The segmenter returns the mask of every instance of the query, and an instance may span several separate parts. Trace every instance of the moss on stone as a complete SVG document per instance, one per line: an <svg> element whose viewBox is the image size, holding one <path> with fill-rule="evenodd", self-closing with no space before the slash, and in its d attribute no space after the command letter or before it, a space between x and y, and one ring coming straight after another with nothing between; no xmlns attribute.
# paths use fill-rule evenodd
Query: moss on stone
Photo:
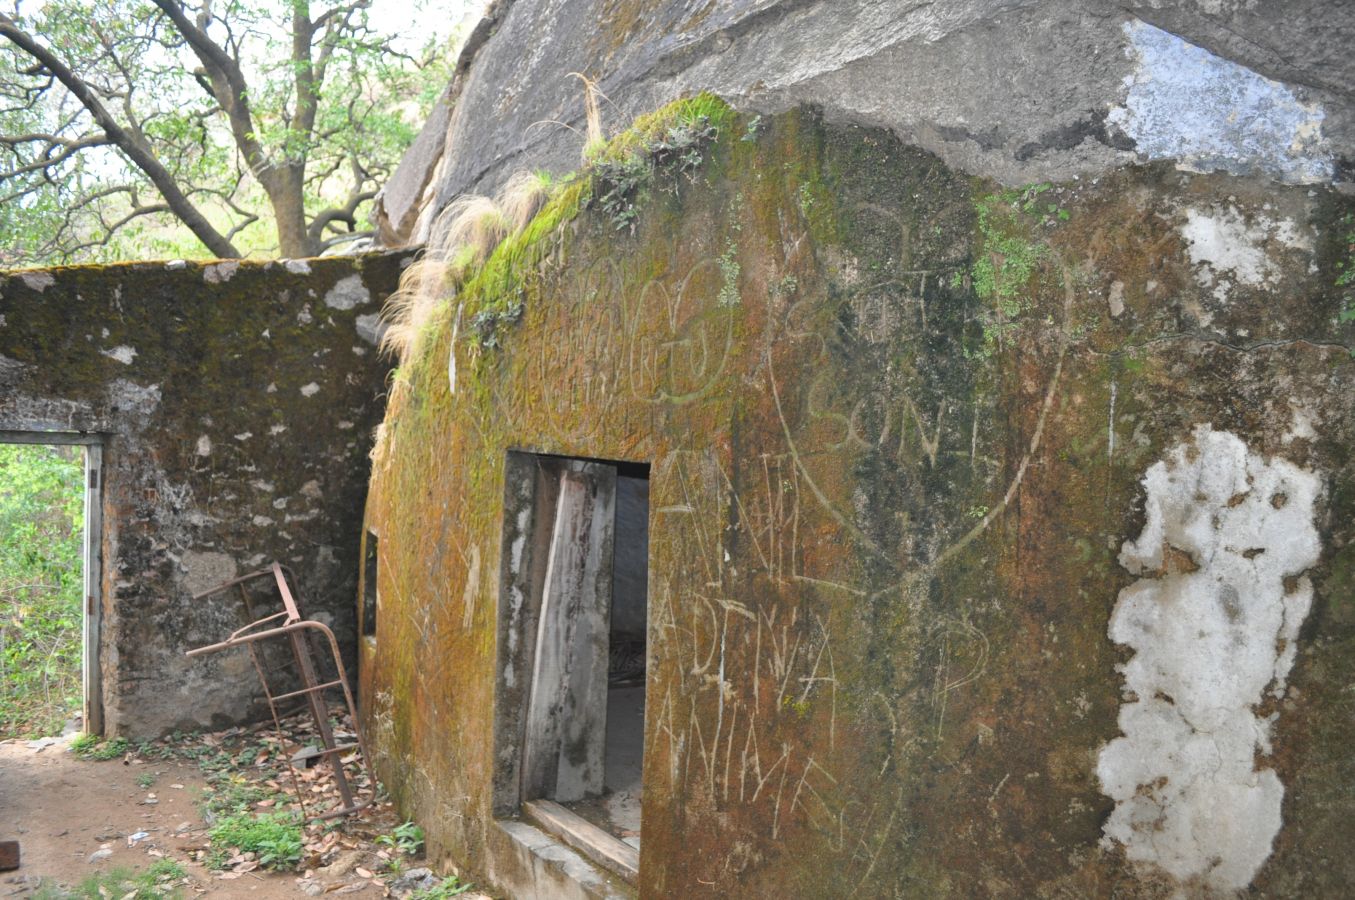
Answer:
<svg viewBox="0 0 1355 900"><path fill-rule="evenodd" d="M620 230L588 179L462 287L463 316L520 306L520 316L495 349L452 340L450 310L387 417L392 444L369 515L394 541L381 593L390 625L370 677L404 730L388 729L382 774L437 844L473 868L484 868L497 748L493 746L504 533L506 450L650 462L652 639L641 894L672 897L707 890L732 896L1154 895L1163 885L1100 844L1109 807L1092 770L1096 749L1118 733L1121 652L1106 636L1108 610L1130 577L1116 562L1120 542L1141 529L1144 469L1201 420L1331 475L1333 510L1348 507L1355 368L1341 346L1320 345L1337 309L1322 276L1285 262L1296 299L1281 308L1249 295L1218 315L1263 345L1238 346L1189 319L1208 298L1171 222L1182 203L1264 202L1270 190L1219 177L1189 181L1162 168L1131 169L1093 185L1004 190L968 180L886 133L825 123L805 110L758 121L730 115L694 170L658 173ZM1343 790L1351 727L1327 722L1355 624L1335 604L1307 636L1295 677L1303 695L1276 725L1283 773L1304 823L1321 821L1324 802L1354 813ZM1348 528L1335 524L1319 585L1336 592L1349 576ZM1274 883L1320 883L1302 847L1279 846ZM1319 408L1323 438L1285 441L1293 395ZM674 120L671 110L615 145L613 161L632 159ZM1020 324L984 342L995 311ZM1126 309L1114 315L1105 297L1121 280ZM456 391L447 382L447 358L456 355Z"/></svg>

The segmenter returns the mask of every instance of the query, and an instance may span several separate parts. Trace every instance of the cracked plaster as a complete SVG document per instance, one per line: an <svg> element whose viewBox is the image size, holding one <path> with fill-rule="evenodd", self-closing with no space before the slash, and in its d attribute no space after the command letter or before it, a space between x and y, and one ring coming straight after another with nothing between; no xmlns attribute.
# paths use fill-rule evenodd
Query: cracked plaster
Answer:
<svg viewBox="0 0 1355 900"><path fill-rule="evenodd" d="M1255 709L1268 691L1280 696L1295 656L1298 631L1312 603L1313 585L1301 574L1316 564L1321 550L1313 511L1323 483L1318 475L1283 460L1262 458L1234 435L1205 424L1145 474L1147 522L1137 540L1124 543L1119 562L1140 579L1121 591L1110 621L1109 637L1136 652L1122 668L1126 698L1118 716L1123 735L1102 749L1096 770L1104 790L1117 804L1103 830L1107 844L1121 844L1130 860L1158 867L1183 883L1200 881L1216 890L1239 890L1248 886L1265 862L1280 829L1284 787L1274 769L1259 764L1257 757L1269 753L1272 717L1260 717Z"/></svg>

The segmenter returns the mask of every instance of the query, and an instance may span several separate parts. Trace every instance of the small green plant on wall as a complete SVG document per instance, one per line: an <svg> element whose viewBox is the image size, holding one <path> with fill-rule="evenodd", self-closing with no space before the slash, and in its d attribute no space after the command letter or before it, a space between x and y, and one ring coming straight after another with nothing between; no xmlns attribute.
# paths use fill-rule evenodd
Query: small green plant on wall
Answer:
<svg viewBox="0 0 1355 900"><path fill-rule="evenodd" d="M985 358L1002 349L1005 334L1019 325L1022 314L1029 310L1028 285L1050 252L1042 232L1070 219L1068 211L1045 196L1052 187L1047 184L1035 184L1023 188L1006 190L981 196L975 204L979 245L975 258L967 272L956 273L952 281L952 287L963 288L967 283L985 304L981 347L975 350L967 349L965 354L972 358Z"/></svg>
<svg viewBox="0 0 1355 900"><path fill-rule="evenodd" d="M618 137L611 146L600 148L590 160L589 170L594 180L596 202L616 230L634 229L643 193L652 186L659 171L665 169L689 176L694 175L704 159L705 147L716 140L727 117L727 108L706 94L674 105L660 122L638 122L634 130Z"/></svg>
<svg viewBox="0 0 1355 900"><path fill-rule="evenodd" d="M1343 233L1341 240L1344 245L1344 258L1336 262L1337 277L1334 284L1338 287L1355 287L1355 213L1347 213L1341 218L1339 228Z"/></svg>

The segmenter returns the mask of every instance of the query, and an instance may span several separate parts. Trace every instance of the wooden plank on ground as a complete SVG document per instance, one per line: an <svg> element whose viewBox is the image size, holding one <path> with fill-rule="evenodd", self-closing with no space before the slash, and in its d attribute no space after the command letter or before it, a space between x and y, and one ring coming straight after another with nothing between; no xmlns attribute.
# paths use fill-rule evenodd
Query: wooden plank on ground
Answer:
<svg viewBox="0 0 1355 900"><path fill-rule="evenodd" d="M8 871L18 869L20 865L20 842L13 840L0 841L0 871Z"/></svg>

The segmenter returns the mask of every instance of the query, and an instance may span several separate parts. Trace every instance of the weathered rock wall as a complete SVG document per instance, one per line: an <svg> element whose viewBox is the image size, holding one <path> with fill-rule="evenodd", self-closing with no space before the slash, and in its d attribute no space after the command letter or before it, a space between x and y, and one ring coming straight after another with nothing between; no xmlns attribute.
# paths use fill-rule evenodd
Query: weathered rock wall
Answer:
<svg viewBox="0 0 1355 900"><path fill-rule="evenodd" d="M1135 160L1170 159L1196 171L1263 172L1290 182L1350 182L1355 152L1355 65L1347 49L1355 39L1355 6L1330 0L1266 3L1207 0L949 0L938 4L905 0L497 0L469 43L448 95L451 111L440 105L419 145L384 190L379 217L387 245L423 242L435 215L460 193L493 191L513 170L575 169L583 143L583 89L571 72L594 77L605 95L604 116L612 129L679 96L709 89L747 112L776 112L803 103L819 105L832 120L879 126L940 156L951 168L1013 184L1091 176Z"/></svg>
<svg viewBox="0 0 1355 900"><path fill-rule="evenodd" d="M484 876L511 866L494 823L494 784L505 750L493 717L517 688L502 681L531 638L509 634L518 522L504 519L507 450L644 461L651 467L650 612L640 893L644 896L976 897L1225 895L1249 883L1262 896L1340 896L1355 879L1351 685L1355 678L1355 326L1349 322L1355 203L1328 187L1284 187L1252 177L1179 173L1169 163L1130 168L1085 182L1010 191L963 175L882 130L828 125L811 112L722 120L719 142L691 172L670 159L632 201L599 209L605 182L574 184L445 308L390 403L366 515L380 538L378 634L364 653L365 714L384 784L427 831L433 854Z"/></svg>
<svg viewBox="0 0 1355 900"><path fill-rule="evenodd" d="M104 441L102 697L108 732L133 737L154 736L169 729L219 725L259 714L257 677L242 650L189 661L184 650L223 639L242 623L238 602L228 597L194 604L191 594L277 559L296 570L309 614L332 625L351 652L360 514L365 495L371 434L382 413L387 365L374 346L379 305L399 278L400 255L281 262L145 263L0 273L0 430L91 432Z"/></svg>

